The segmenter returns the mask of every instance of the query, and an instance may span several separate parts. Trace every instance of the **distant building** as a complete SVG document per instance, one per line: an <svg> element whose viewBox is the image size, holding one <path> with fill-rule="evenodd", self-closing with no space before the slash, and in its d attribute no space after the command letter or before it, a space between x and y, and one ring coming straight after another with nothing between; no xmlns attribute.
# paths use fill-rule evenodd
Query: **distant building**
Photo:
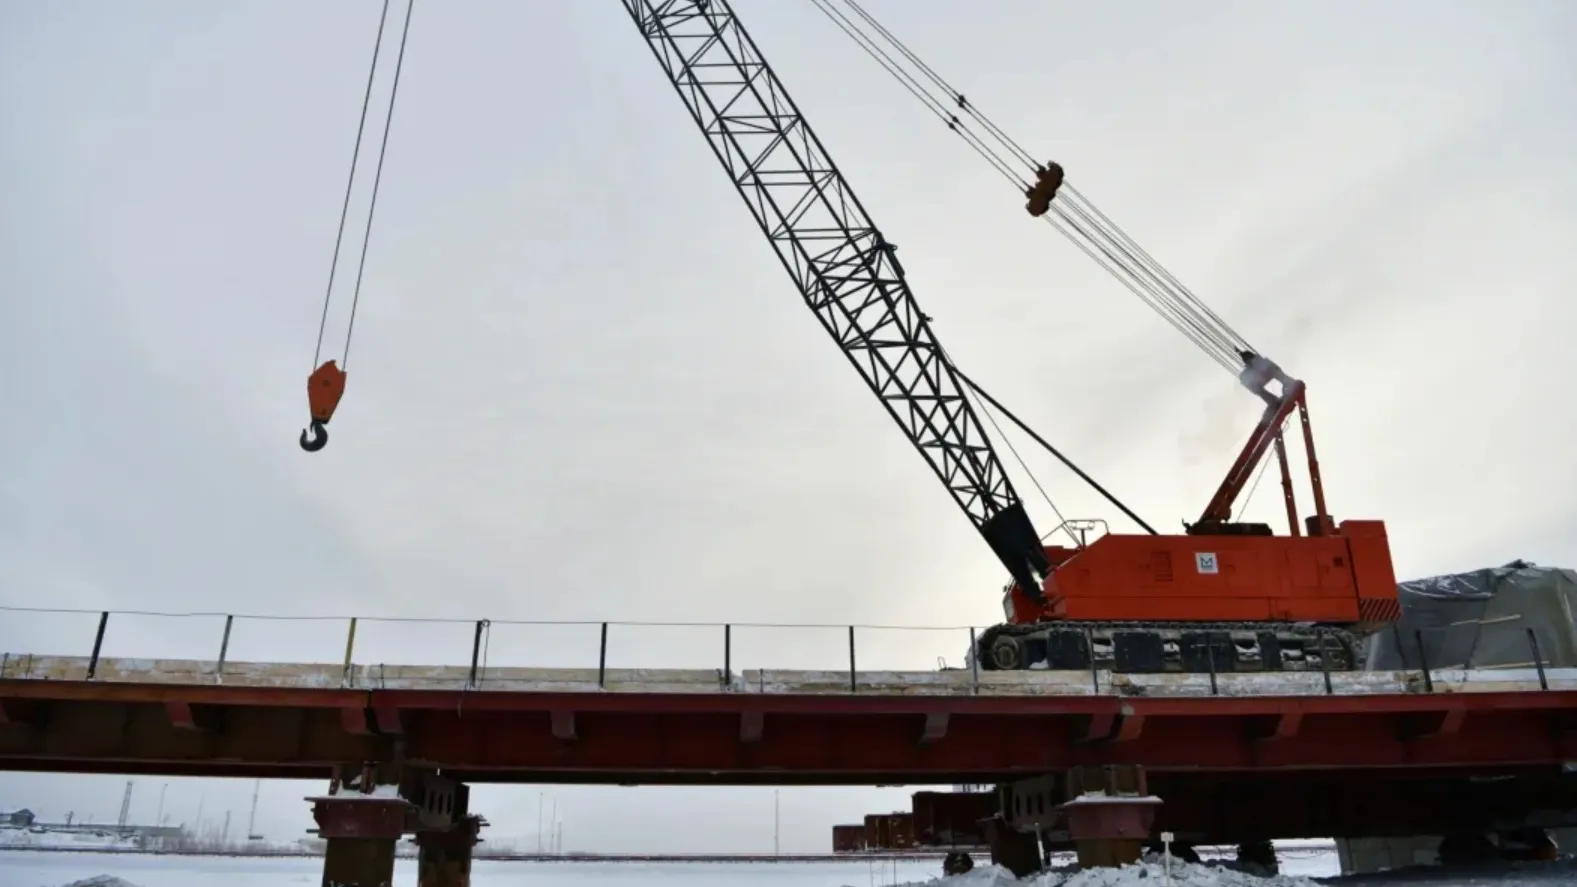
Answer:
<svg viewBox="0 0 1577 887"><path fill-rule="evenodd" d="M23 808L12 812L0 812L0 823L9 826L22 828L31 827L36 819L35 815L31 810Z"/></svg>

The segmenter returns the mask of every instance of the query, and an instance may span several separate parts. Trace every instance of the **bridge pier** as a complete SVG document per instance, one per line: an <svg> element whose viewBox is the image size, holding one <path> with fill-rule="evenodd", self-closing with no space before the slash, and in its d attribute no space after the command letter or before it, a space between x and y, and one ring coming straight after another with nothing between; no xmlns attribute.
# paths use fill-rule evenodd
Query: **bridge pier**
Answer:
<svg viewBox="0 0 1577 887"><path fill-rule="evenodd" d="M411 805L397 795L331 790L330 795L311 799L318 833L327 842L321 887L392 887L396 844L404 833L407 812Z"/></svg>
<svg viewBox="0 0 1577 887"><path fill-rule="evenodd" d="M356 770L349 767L338 768L327 794L310 798L318 833L327 843L321 887L392 887L396 845L405 834L414 834L418 852L418 887L469 887L472 853L485 819L469 813L469 787L435 772L384 764L367 764Z"/></svg>
<svg viewBox="0 0 1577 887"><path fill-rule="evenodd" d="M415 837L418 850L418 887L470 887L473 849L479 841L479 832L483 822L481 817L466 815L446 830L419 830Z"/></svg>

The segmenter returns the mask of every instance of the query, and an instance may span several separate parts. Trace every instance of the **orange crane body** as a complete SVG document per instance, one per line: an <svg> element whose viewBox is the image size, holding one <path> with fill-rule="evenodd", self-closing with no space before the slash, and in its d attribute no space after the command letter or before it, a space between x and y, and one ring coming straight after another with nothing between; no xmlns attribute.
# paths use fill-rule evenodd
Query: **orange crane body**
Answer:
<svg viewBox="0 0 1577 887"><path fill-rule="evenodd" d="M990 667L1015 668L1038 662L1064 667L1109 662L1143 671L1198 670L1256 671L1294 668L1351 669L1359 663L1358 639L1397 621L1401 611L1386 527L1382 521L1350 519L1338 523L1327 513L1303 382L1288 378L1285 391L1266 397L1270 405L1201 516L1184 534L1106 534L1071 547L1044 546L1051 569L1034 595L1017 583L1010 584L1004 599L1005 625L989 632L983 643ZM1289 533L1277 536L1268 524L1232 521L1230 509L1272 448L1279 470ZM1300 521L1283 431L1295 414L1302 429L1315 512ZM1244 354L1246 364L1258 356Z"/></svg>
<svg viewBox="0 0 1577 887"><path fill-rule="evenodd" d="M1059 620L1101 622L1310 622L1352 627L1361 633L1395 620L1399 614L1397 587L1385 526L1382 521L1352 520L1341 522L1335 534L1323 536L1183 535L1107 534L1079 549L1047 545L1046 552L1055 569L1043 584L1039 602L1012 585L1010 623L1023 624Z"/></svg>

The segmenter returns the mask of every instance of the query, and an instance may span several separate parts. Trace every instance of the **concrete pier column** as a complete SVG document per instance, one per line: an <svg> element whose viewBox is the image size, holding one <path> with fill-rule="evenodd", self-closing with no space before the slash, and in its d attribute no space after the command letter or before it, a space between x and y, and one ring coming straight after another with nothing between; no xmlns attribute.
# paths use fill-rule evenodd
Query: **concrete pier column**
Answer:
<svg viewBox="0 0 1577 887"><path fill-rule="evenodd" d="M480 816L465 816L447 830L419 830L415 837L418 850L418 887L470 887L473 850L479 840L479 834L483 821Z"/></svg>

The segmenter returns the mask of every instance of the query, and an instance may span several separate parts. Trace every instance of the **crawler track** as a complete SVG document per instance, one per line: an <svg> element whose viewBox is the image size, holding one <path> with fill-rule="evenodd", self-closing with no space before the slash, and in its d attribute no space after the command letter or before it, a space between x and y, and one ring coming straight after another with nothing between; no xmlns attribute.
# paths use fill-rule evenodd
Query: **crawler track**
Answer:
<svg viewBox="0 0 1577 887"><path fill-rule="evenodd" d="M1025 625L1003 624L987 629L979 638L976 654L984 670L1043 668L1055 670L1102 669L1125 673L1241 673L1323 671L1353 671L1362 667L1359 638L1351 632L1337 627L1293 623L1051 622Z"/></svg>

